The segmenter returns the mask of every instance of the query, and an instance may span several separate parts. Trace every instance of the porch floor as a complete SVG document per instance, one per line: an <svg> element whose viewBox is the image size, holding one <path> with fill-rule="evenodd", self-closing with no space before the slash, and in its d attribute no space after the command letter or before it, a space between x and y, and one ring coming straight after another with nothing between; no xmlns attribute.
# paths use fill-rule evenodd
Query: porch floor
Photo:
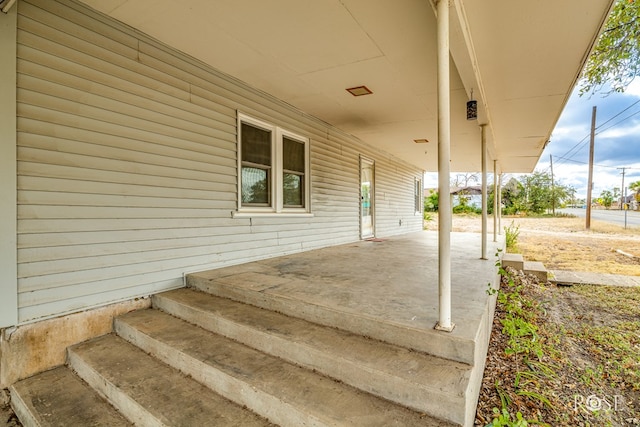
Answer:
<svg viewBox="0 0 640 427"><path fill-rule="evenodd" d="M495 284L497 279L496 256L497 248L503 247L502 235L499 242L492 242L492 235L488 236L488 260L481 260L481 235L477 233L452 233L451 258L452 282L452 319L456 326L450 333L433 330L438 318L438 232L424 231L405 235L381 239L367 240L188 275L188 285L222 296L367 336L472 365L483 362L492 322L494 302L486 293L488 283Z"/></svg>

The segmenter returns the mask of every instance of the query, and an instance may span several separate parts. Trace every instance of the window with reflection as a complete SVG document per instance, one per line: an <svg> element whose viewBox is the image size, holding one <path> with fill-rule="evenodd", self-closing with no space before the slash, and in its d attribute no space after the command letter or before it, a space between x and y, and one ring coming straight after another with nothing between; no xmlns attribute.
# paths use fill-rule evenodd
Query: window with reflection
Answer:
<svg viewBox="0 0 640 427"><path fill-rule="evenodd" d="M309 171L309 139L265 122L239 114L239 191L239 210L251 212L309 212Z"/></svg>

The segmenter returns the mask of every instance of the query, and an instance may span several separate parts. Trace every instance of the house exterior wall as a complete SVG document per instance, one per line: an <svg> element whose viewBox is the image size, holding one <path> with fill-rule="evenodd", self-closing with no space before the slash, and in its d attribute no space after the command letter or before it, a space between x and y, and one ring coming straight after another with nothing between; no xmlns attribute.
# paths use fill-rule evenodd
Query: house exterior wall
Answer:
<svg viewBox="0 0 640 427"><path fill-rule="evenodd" d="M17 157L18 323L23 323L181 287L185 273L355 241L359 238L359 155L376 160L376 235L382 237L422 229L422 216L414 212L414 183L423 173L302 112L70 0L22 0L18 2L17 60ZM238 111L310 138L311 216L232 217L237 205L237 117Z"/></svg>
<svg viewBox="0 0 640 427"><path fill-rule="evenodd" d="M0 328L17 324L17 307L16 218L16 104L16 8L12 7L7 15L0 13L0 183L0 257Z"/></svg>

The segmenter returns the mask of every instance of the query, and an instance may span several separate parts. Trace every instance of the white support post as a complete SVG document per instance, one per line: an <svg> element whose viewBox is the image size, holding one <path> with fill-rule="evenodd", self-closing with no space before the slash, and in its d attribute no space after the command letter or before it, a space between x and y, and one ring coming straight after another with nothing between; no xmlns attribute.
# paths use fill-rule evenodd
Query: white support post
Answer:
<svg viewBox="0 0 640 427"><path fill-rule="evenodd" d="M482 223L481 232L482 236L481 259L485 260L488 259L487 254L487 219L488 213L487 198L487 149L485 124L481 124L481 151L482 187L481 189L482 193Z"/></svg>
<svg viewBox="0 0 640 427"><path fill-rule="evenodd" d="M498 234L501 235L502 233L502 228L501 224L502 216L501 208L502 204L501 196L502 186L502 173L499 174L498 185Z"/></svg>
<svg viewBox="0 0 640 427"><path fill-rule="evenodd" d="M438 0L437 5L437 62L438 90L437 94L438 102L438 158L439 218L439 274L438 278L439 288L439 320L435 328L439 330L450 332L455 328L451 318L451 239L452 217L450 194L450 90L449 63L450 59L449 42L449 0Z"/></svg>
<svg viewBox="0 0 640 427"><path fill-rule="evenodd" d="M497 242L497 237L498 227L497 223L499 212L498 213L499 207L499 200L498 185L497 164L497 160L493 159L493 190L494 194L493 207L493 242Z"/></svg>

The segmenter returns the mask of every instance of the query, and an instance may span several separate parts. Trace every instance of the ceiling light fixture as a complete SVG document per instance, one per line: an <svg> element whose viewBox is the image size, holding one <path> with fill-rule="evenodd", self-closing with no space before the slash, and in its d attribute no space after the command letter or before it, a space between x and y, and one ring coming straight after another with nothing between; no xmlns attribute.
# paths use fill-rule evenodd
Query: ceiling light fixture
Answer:
<svg viewBox="0 0 640 427"><path fill-rule="evenodd" d="M365 86L364 85L345 89L349 92L354 96L360 96L372 94L373 92Z"/></svg>

